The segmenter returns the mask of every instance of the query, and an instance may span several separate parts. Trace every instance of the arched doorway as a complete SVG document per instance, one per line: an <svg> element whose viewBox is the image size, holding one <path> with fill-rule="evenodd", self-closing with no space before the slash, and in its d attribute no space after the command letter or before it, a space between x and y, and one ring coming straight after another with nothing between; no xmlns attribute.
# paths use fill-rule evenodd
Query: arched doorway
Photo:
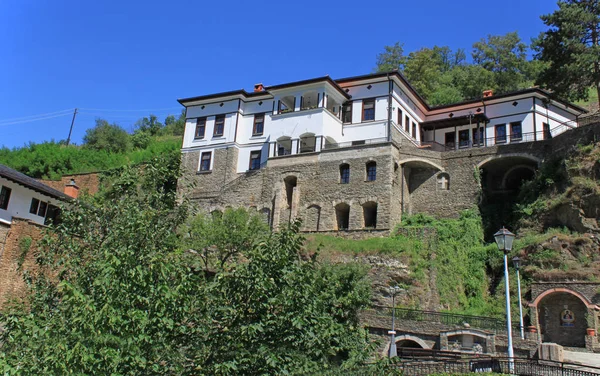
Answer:
<svg viewBox="0 0 600 376"><path fill-rule="evenodd" d="M396 346L399 348L416 348L420 349L424 348L422 345L415 341L411 339L403 339L401 340L396 342Z"/></svg>
<svg viewBox="0 0 600 376"><path fill-rule="evenodd" d="M588 308L586 302L576 295L566 290L549 293L541 296L536 305L541 337L543 342L550 342L559 344L563 346L576 347L586 347L585 340L587 325L587 320Z"/></svg>
<svg viewBox="0 0 600 376"><path fill-rule="evenodd" d="M335 206L336 222L336 230L340 231L343 230L348 230L349 226L350 206L345 203L340 203Z"/></svg>
<svg viewBox="0 0 600 376"><path fill-rule="evenodd" d="M306 210L305 214L304 227L304 231L319 231L320 227L321 207L317 205L310 205Z"/></svg>

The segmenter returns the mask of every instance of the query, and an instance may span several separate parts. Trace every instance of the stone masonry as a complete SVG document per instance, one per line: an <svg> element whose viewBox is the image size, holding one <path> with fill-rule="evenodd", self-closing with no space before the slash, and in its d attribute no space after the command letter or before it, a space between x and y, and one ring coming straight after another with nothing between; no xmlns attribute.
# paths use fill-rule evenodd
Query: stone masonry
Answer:
<svg viewBox="0 0 600 376"><path fill-rule="evenodd" d="M200 152L184 152L182 159L183 175L179 183L179 194L193 201L203 211L223 210L228 207L246 207L260 212L275 229L295 218L302 218L304 231L364 230L368 229L391 230L401 219L403 214L425 213L439 217L456 217L460 211L476 206L481 201L483 185L501 190L514 168L536 169L542 161L554 155L563 155L577 145L600 139L600 123L568 131L550 140L441 152L418 147L398 132L393 132L391 141L270 158L262 169L238 174L236 168L239 154L237 147L233 146L214 150L212 171L199 172ZM350 166L350 182L345 184L340 183L340 167L343 163ZM376 180L367 182L366 164L376 162Z"/></svg>

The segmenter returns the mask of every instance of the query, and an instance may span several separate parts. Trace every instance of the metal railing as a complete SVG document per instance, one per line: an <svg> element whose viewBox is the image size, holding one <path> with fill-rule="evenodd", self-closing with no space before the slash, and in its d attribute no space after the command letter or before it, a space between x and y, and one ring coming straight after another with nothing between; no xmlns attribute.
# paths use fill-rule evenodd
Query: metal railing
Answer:
<svg viewBox="0 0 600 376"><path fill-rule="evenodd" d="M383 143L387 143L387 138L383 137L384 138L378 138L362 140L358 140L338 143L325 143L323 149L328 150L342 148L362 145L366 145Z"/></svg>
<svg viewBox="0 0 600 376"><path fill-rule="evenodd" d="M444 312L430 311L401 308L395 308L395 316L397 320L414 321L428 322L437 323L450 326L463 326L468 323L471 328L489 330L498 333L506 332L506 321L502 319L492 317L456 314ZM391 317L391 307L377 306L373 306L372 310L365 310L367 314L373 314L381 318L387 318ZM512 331L518 330L518 326L514 326Z"/></svg>
<svg viewBox="0 0 600 376"><path fill-rule="evenodd" d="M504 374L551 376L591 376L600 374L600 368L575 364L557 362L534 359L512 358L481 357L477 358L453 359L440 359L434 358L417 361L402 361L391 366L401 370L403 375L427 375L435 373L479 373L484 372Z"/></svg>

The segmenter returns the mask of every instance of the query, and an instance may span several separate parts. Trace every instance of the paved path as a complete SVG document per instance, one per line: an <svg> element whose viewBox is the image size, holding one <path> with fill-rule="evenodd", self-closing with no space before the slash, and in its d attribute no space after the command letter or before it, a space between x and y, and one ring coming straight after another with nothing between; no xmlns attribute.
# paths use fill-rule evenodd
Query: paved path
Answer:
<svg viewBox="0 0 600 376"><path fill-rule="evenodd" d="M564 362L580 364L600 368L600 354L596 354L587 352L577 352L564 350L563 354L564 356ZM579 368L580 369L586 371L595 372L600 374L600 369L587 369L584 367Z"/></svg>

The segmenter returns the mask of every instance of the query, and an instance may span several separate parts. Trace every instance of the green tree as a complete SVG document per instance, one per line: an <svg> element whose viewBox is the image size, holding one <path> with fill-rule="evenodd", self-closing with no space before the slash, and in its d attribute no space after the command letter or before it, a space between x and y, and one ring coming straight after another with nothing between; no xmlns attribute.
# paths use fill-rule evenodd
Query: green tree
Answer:
<svg viewBox="0 0 600 376"><path fill-rule="evenodd" d="M428 100L437 89L444 65L444 61L442 60L442 56L432 49L427 48L423 48L415 52L411 52L406 60L403 73L411 84L421 96Z"/></svg>
<svg viewBox="0 0 600 376"><path fill-rule="evenodd" d="M182 110L180 114L177 118L173 115L169 115L165 120L165 125L164 129L165 133L177 136L181 136L184 134L185 126L185 110Z"/></svg>
<svg viewBox="0 0 600 376"><path fill-rule="evenodd" d="M489 71L494 73L495 87L499 93L504 93L517 90L528 86L527 77L527 67L528 63L526 57L527 45L522 42L517 32L511 32L501 36L488 35L487 39L483 39L478 42L474 43L472 55L474 63Z"/></svg>
<svg viewBox="0 0 600 376"><path fill-rule="evenodd" d="M129 134L121 127L115 123L109 124L105 119L96 119L95 127L88 129L83 139L85 146L94 149L117 153L125 152L128 148L129 144Z"/></svg>
<svg viewBox="0 0 600 376"><path fill-rule="evenodd" d="M553 13L541 16L544 24L550 28L541 34L534 43L536 58L547 64L542 71L537 82L553 91L559 96L573 100L588 100L589 87L595 87L600 105L600 49L599 45L600 15L600 3L595 0L559 0L558 5L559 9Z"/></svg>
<svg viewBox="0 0 600 376"><path fill-rule="evenodd" d="M59 375L67 374L170 375L246 375L315 373L323 370L350 367L365 361L366 335L358 323L358 311L369 302L369 288L363 267L322 265L302 251L303 240L298 234L298 222L274 234L267 233L258 241L232 240L246 247L243 259L232 258L214 278L206 279L201 271L193 268L195 253L181 250L182 241L178 234L186 219L186 204L178 205L175 190L179 165L179 153L157 158L138 168L126 167L107 175L100 194L71 204L63 212L62 222L50 230L42 248L36 251L38 266L35 273L26 274L31 292L21 304L15 304L3 318L3 329L0 333L0 374L30 374ZM245 226L248 222L234 220Z"/></svg>
<svg viewBox="0 0 600 376"><path fill-rule="evenodd" d="M152 114L148 117L144 117L138 120L135 124L136 132L141 132L148 133L153 136L158 135L163 128L163 124L159 122L157 117Z"/></svg>
<svg viewBox="0 0 600 376"><path fill-rule="evenodd" d="M235 209L227 208L223 213L213 212L211 216L199 215L191 219L182 230L184 247L197 253L202 263L202 268L206 270L222 269L226 263L234 260L244 252L249 250L268 233L269 227L257 214L251 214L243 208Z"/></svg>
<svg viewBox="0 0 600 376"><path fill-rule="evenodd" d="M402 70L406 59L404 55L403 44L397 42L391 46L384 46L384 52L378 54L376 58L376 65L375 72L383 72L395 70Z"/></svg>

